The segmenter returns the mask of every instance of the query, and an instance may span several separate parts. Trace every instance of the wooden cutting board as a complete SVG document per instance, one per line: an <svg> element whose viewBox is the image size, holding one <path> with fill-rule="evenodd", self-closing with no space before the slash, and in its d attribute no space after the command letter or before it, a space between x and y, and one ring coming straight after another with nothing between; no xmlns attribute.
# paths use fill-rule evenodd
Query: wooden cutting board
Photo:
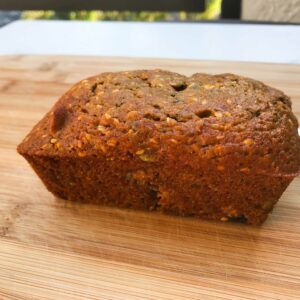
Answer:
<svg viewBox="0 0 300 300"><path fill-rule="evenodd" d="M187 74L198 72L218 73L223 72L232 72L256 78L283 90L292 97L294 110L300 118L300 65L290 65L173 60L40 56L0 56L0 295L0 299L199 299L300 299L300 178L294 180L283 196L266 223L257 228L239 224L202 221L197 219L166 216L156 213L139 212L71 203L54 197L47 191L23 158L16 153L16 145L68 87L80 79L100 72L142 68L163 68Z"/></svg>

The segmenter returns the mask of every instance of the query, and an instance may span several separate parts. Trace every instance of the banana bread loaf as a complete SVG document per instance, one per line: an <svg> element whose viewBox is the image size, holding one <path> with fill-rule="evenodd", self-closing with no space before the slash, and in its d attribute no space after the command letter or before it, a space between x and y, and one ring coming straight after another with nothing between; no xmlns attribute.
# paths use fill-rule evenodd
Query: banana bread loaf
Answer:
<svg viewBox="0 0 300 300"><path fill-rule="evenodd" d="M79 82L60 98L56 104L34 128L18 147L18 152L24 156L51 192L59 197L71 200L122 207L162 211L171 213L225 221L230 220L240 220L250 224L259 224L263 222L287 186L298 173L300 164L300 139L297 132L298 122L291 110L291 102L285 94L258 81L230 74L210 75L198 73L189 77L162 70L142 70L125 72L104 73Z"/></svg>

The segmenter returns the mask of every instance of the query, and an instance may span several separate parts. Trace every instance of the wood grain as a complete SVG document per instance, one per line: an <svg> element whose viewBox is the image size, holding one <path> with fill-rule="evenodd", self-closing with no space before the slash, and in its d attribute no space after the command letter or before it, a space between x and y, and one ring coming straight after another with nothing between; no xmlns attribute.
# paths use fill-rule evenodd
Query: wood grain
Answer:
<svg viewBox="0 0 300 300"><path fill-rule="evenodd" d="M283 90L292 97L294 110L300 118L300 66L292 65L161 60L147 59L39 56L5 56L0 58L0 299L300 299L300 178L295 179L283 196L266 223L259 228L239 224L207 222L191 218L179 218L153 213L140 212L77 204L54 198L44 187L25 161L15 151L16 146L35 123L70 85L83 78L104 71L159 67L187 74L198 72L218 73L223 72L232 72L256 78Z"/></svg>

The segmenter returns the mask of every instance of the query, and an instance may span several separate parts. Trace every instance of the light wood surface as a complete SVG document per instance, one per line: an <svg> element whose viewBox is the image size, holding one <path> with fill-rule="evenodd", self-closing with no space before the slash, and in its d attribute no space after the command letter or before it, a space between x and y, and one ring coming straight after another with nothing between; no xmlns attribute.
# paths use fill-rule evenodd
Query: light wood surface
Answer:
<svg viewBox="0 0 300 300"><path fill-rule="evenodd" d="M282 90L292 97L294 110L300 118L300 66L264 64L136 59L81 57L12 56L14 57L0 57L0 299L203 299L300 299L300 178L295 179L289 187L265 224L260 227L252 227L240 224L208 222L190 218L179 218L158 214L76 204L55 198L47 191L22 157L17 154L15 148L24 136L70 85L82 78L104 71L159 67L187 74L198 72L232 72L257 78Z"/></svg>

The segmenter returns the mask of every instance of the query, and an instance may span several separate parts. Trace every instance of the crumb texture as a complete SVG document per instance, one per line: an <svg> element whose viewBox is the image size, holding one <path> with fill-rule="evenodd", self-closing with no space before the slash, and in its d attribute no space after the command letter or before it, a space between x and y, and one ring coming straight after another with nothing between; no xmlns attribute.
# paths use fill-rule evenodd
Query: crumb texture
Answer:
<svg viewBox="0 0 300 300"><path fill-rule="evenodd" d="M291 109L291 101L285 94L258 81L231 74L210 75L198 73L188 77L179 74L161 70L142 70L114 73L105 73L83 80L72 87L34 128L17 149L29 162L41 178L49 190L60 197L72 200L134 208L163 211L183 215L193 215L209 219L245 221L254 225L263 222L287 186L298 173L300 164L300 140L297 132L298 122Z"/></svg>

